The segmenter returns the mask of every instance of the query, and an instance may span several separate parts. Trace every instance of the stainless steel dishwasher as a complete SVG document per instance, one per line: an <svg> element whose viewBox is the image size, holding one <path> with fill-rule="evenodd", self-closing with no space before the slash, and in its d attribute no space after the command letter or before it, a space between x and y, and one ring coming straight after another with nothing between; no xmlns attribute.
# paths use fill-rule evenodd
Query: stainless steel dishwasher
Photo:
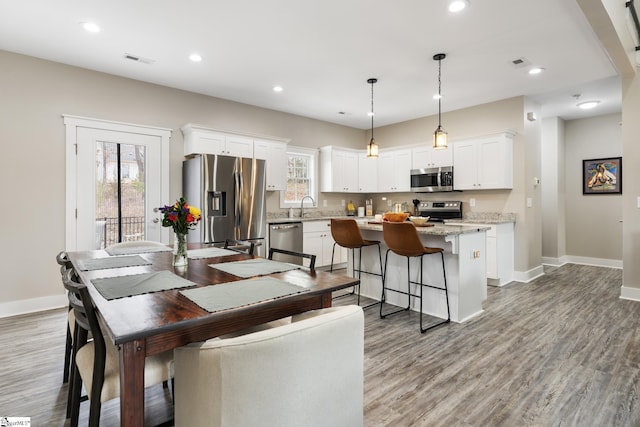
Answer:
<svg viewBox="0 0 640 427"><path fill-rule="evenodd" d="M302 252L303 248L303 229L302 222L290 222L274 224L271 224L269 228L269 244L270 248L276 248L298 252ZM274 256L274 260L293 263L302 265L302 258L294 257L276 253Z"/></svg>

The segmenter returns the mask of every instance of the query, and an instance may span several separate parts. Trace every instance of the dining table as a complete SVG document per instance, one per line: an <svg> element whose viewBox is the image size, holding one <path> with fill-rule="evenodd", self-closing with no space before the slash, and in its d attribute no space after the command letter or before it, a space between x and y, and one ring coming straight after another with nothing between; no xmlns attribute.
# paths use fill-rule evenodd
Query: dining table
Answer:
<svg viewBox="0 0 640 427"><path fill-rule="evenodd" d="M187 268L173 268L171 250L113 256L103 250L68 252L68 256L82 283L86 285L103 325L105 338L119 347L120 369L120 409L122 426L142 426L144 422L144 370L146 357L192 343L202 341L296 314L332 306L332 292L358 285L358 279L345 275L293 266L284 271L256 273L257 277L248 277L255 273L242 274L248 269L241 267L254 260L259 261L264 259L244 253L222 249L207 253L208 244L190 243L188 247L189 253L203 253L198 257L189 257ZM245 286L250 285L259 291L268 280L294 288L294 292L218 308L204 308L186 295L225 289L231 293L252 292ZM130 278L144 277L156 273L177 278L181 287L174 289L142 290L143 294L127 295L110 295L97 285L112 279L126 284Z"/></svg>

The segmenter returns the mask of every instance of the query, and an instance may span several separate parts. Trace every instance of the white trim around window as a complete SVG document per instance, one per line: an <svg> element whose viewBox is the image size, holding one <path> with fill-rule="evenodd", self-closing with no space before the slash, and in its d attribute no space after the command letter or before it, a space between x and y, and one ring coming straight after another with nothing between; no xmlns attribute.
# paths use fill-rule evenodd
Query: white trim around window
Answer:
<svg viewBox="0 0 640 427"><path fill-rule="evenodd" d="M308 198L304 200L304 208L317 208L318 192L318 163L319 153L318 149L307 148L305 147L287 146L287 156L298 155L310 158L308 164L309 194L314 200L313 204ZM284 191L280 191L280 208L299 208L301 204L300 198L294 201L285 201L286 190ZM287 187L289 184L289 159L288 157L287 166Z"/></svg>

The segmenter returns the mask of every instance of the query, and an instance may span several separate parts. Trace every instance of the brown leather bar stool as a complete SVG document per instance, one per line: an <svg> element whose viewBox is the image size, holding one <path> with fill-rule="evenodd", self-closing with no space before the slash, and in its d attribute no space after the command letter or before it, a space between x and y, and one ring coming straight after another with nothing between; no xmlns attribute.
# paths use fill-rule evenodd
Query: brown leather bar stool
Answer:
<svg viewBox="0 0 640 427"><path fill-rule="evenodd" d="M382 264L381 250L379 241L367 240L363 239L357 224L355 220L351 219L331 219L331 233L335 242L332 251L331 267L330 271L333 271L333 266L335 250L336 245L346 248L351 250L353 271L354 277L357 271L359 281L362 273L380 276L384 288L384 274ZM362 270L362 247L376 246L378 247L380 267L380 273L376 273ZM355 259L355 250L358 249L359 257L358 269L356 268ZM360 304L360 283L357 284L358 296L357 303ZM363 307L367 308L380 303L378 302Z"/></svg>
<svg viewBox="0 0 640 427"><path fill-rule="evenodd" d="M409 222L396 223L388 222L383 222L383 237L385 242L388 247L385 258L385 272L390 251L398 255L407 257L407 272L408 288L406 293L402 291L393 289L387 289L383 281L383 290L381 301L385 301L385 291L388 290L408 295L408 303L407 307L384 314L382 308L383 304L380 305L380 317L382 318L402 311L409 310L411 305L411 296L420 298L420 329L421 333L440 325L450 322L450 313L446 277L446 272L444 260L444 250L440 248L425 247L420 240L415 226ZM444 291L447 305L447 319L425 328L423 326L422 300L423 296L422 290L424 286ZM425 255L439 254L441 255L444 281L444 288L423 283L423 259ZM420 282L413 282L410 278L410 257L420 257ZM418 295L411 293L411 284L420 285L420 290Z"/></svg>

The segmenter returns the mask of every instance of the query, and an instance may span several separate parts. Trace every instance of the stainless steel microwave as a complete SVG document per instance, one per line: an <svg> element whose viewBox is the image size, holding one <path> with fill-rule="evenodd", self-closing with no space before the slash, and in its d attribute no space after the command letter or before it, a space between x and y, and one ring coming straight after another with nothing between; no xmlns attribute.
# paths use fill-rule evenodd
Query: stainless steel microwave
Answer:
<svg viewBox="0 0 640 427"><path fill-rule="evenodd" d="M415 169L411 170L411 192L448 192L453 191L453 166L448 167L431 168L419 169Z"/></svg>

